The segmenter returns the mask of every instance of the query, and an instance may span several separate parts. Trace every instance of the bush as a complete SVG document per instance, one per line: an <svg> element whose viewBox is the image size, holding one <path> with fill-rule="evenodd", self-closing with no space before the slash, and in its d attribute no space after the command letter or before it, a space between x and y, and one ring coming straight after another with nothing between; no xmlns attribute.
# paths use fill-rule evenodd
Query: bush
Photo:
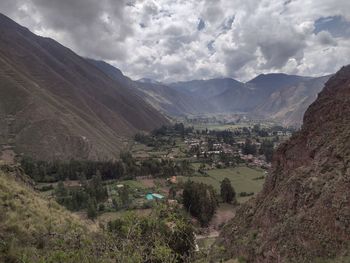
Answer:
<svg viewBox="0 0 350 263"><path fill-rule="evenodd" d="M226 178L221 182L220 191L221 197L223 201L223 202L230 203L233 201L236 201L236 194L234 189L231 184L230 180L227 178Z"/></svg>

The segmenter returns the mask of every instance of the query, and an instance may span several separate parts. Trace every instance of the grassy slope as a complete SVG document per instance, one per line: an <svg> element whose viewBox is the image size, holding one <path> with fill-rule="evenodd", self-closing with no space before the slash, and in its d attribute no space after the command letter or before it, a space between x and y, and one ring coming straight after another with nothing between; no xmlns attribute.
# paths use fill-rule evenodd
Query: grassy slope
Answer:
<svg viewBox="0 0 350 263"><path fill-rule="evenodd" d="M24 183L14 179L13 175L7 175L0 171L0 262L109 262L109 256L103 252L102 245L107 238L91 230L97 227L84 221L83 221L60 206L55 201L44 199L37 193Z"/></svg>

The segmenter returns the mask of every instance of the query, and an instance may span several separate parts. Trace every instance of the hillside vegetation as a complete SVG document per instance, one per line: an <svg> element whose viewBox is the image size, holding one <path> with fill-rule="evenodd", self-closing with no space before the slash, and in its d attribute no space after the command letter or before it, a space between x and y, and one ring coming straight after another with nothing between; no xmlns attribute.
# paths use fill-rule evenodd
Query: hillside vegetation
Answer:
<svg viewBox="0 0 350 263"><path fill-rule="evenodd" d="M30 186L30 180L18 169L9 168L10 172L0 172L0 262L52 263L61 262L67 263L72 262L133 262L137 263L146 262L188 262L194 249L194 237L192 227L182 215L164 206L156 207L148 216L142 216L129 212L117 219L103 223L97 224L92 221L85 220L68 211L53 200L44 198Z"/></svg>
<svg viewBox="0 0 350 263"><path fill-rule="evenodd" d="M109 256L101 250L103 242L108 240L97 232L97 227L78 218L59 205L53 200L45 200L26 183L22 179L22 175L20 171L16 171L9 173L1 171L0 174L0 262L7 262L105 262Z"/></svg>

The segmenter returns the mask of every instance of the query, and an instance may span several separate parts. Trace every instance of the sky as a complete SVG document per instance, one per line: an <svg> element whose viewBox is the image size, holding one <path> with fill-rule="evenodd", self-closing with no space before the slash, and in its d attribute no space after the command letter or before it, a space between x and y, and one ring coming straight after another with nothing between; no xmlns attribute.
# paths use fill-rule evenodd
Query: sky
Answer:
<svg viewBox="0 0 350 263"><path fill-rule="evenodd" d="M350 63L350 0L344 0L0 0L0 11L33 32L42 36L53 38L82 56L106 61L122 70L124 74L134 79L149 78L164 82L171 82L198 79L207 79L221 77L231 77L242 81L246 81L262 73L279 72L311 76L319 76L334 73L342 66Z"/></svg>

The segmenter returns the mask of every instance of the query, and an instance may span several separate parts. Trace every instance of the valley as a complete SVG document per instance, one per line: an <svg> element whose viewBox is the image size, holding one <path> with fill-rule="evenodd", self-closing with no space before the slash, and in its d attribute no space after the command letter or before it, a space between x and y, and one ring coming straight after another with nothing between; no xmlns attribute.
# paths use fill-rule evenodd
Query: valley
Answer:
<svg viewBox="0 0 350 263"><path fill-rule="evenodd" d="M198 246L196 255L210 250L213 243L220 233L222 226L233 217L237 204L245 202L261 190L270 166L269 156L273 149L281 142L286 139L274 132L278 127L261 128L257 123L251 127L245 125L231 130L211 129L200 130L179 123L172 126L164 126L147 134L140 133L135 135L135 141L129 145L129 151L121 154L120 161L100 162L101 163L76 161L48 163L27 158L23 159L21 165L26 173L36 182L35 189L48 199L53 199L70 210L83 220L93 219L95 225L107 226L111 222L121 219L130 214L143 217L152 214L161 205L169 208L174 207L186 214L194 223L194 233L196 233ZM212 187L218 199L218 205L215 213L207 225L203 226L184 209L182 192L185 186L189 181L206 185ZM221 200L220 193L221 184L226 177L235 191L234 203L226 203Z"/></svg>
<svg viewBox="0 0 350 263"><path fill-rule="evenodd" d="M161 1L97 1L93 9L83 9L92 3L56 3L50 7L36 1L20 4L21 0L0 4L11 12L20 11L15 20L23 22L29 29L0 12L0 263L217 263L349 263L350 257L350 66L336 67L345 64L347 35L336 35L346 27L331 26L325 31L327 23L350 23L343 16L325 17L328 9L324 8L316 21L314 16L295 26L289 13L299 3L287 0L274 16L270 11L280 5L267 3L239 14L230 13L221 21L223 13L240 8L230 6L230 1L202 1L195 16L186 13L184 1L173 1L170 9ZM243 18L268 10L268 21L287 16L285 20L266 27L262 22ZM52 8L57 10L49 14L50 21L43 24L44 14ZM256 24L262 27L249 33L246 29ZM64 18L73 16L77 19L72 24ZM156 25L163 28L142 34ZM176 27L180 22L192 24L187 27ZM314 57L321 52L325 63ZM57 37L66 46L45 35ZM293 24L293 28L282 29L285 24ZM287 32L292 32L293 38L288 40ZM139 20L124 22L136 16ZM55 14L60 14L59 21L55 20ZM337 8L333 15L345 8Z"/></svg>

